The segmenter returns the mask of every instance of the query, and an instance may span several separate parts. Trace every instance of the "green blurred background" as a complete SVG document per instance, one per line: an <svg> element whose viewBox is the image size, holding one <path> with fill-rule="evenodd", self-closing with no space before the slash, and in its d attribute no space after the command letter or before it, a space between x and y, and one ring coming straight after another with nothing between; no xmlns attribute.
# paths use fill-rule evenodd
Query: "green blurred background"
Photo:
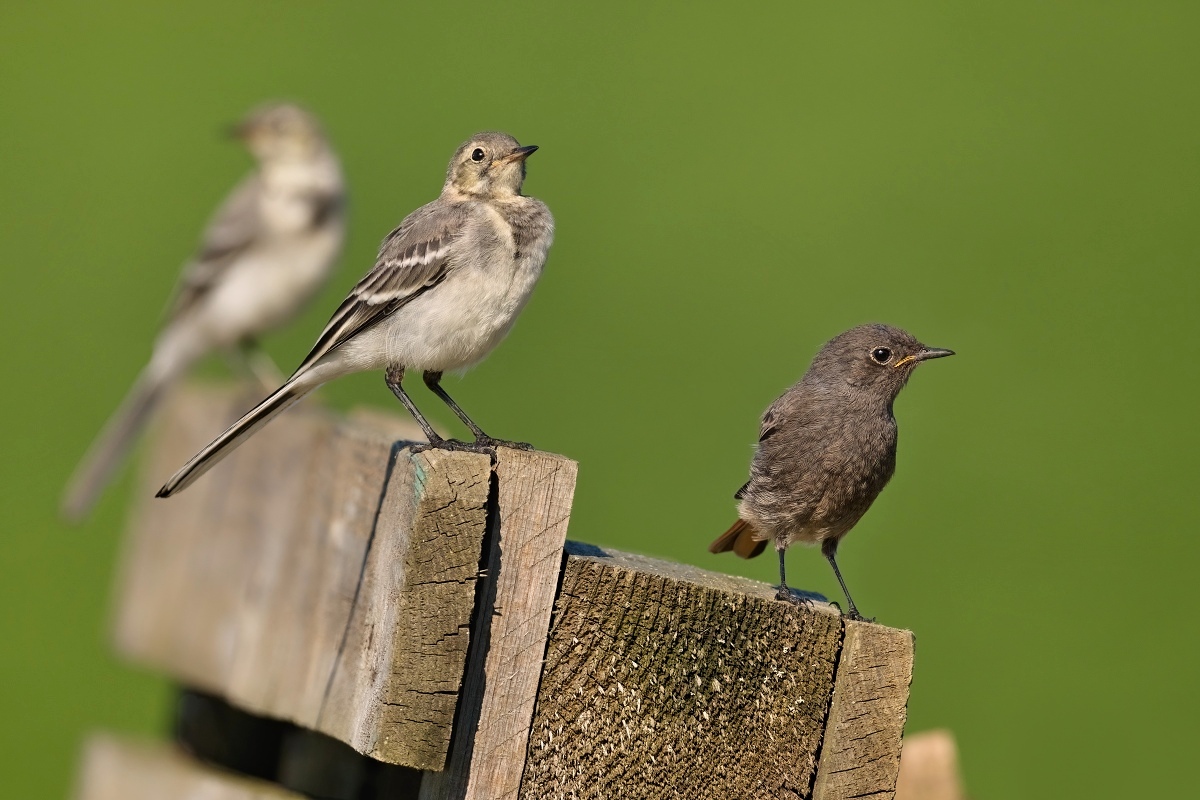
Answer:
<svg viewBox="0 0 1200 800"><path fill-rule="evenodd" d="M705 545L731 521L762 409L801 373L822 341L861 321L890 321L960 356L922 368L896 406L903 433L896 479L841 549L842 566L861 606L887 624L915 629L919 641L908 731L947 726L959 737L968 787L976 798L1162 797L1188 794L1198 700L1195 573L1197 358L1200 10L1194 3L812 4L452 4L222 2L191 6L146 2L84 4L8 2L0 10L0 250L5 379L0 480L6 526L0 580L0 746L5 797L64 797L85 730L161 731L170 695L163 681L114 662L104 640L112 567L131 489L128 471L82 531L56 522L56 498L69 471L144 361L169 291L208 214L250 162L219 130L265 98L295 98L319 112L343 156L354 199L350 245L329 289L298 323L266 343L283 367L296 364L349 286L370 266L379 239L409 211L436 196L452 148L477 129L500 128L539 146L526 188L553 208L559 229L545 278L511 338L484 364L448 387L489 431L529 440L582 462L571 537L774 580L774 560L709 556ZM360 375L328 387L327 402L396 407L378 375ZM831 572L815 550L789 554L794 584L840 597ZM451 417L421 387L416 399L445 425Z"/></svg>

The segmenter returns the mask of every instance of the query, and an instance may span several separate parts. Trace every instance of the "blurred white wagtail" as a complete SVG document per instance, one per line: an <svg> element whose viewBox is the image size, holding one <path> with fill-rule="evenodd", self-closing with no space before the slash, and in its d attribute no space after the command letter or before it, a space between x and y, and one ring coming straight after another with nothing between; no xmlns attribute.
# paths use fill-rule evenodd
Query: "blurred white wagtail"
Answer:
<svg viewBox="0 0 1200 800"><path fill-rule="evenodd" d="M444 371L464 369L480 362L509 332L540 277L553 236L553 218L543 202L521 194L526 158L537 149L500 132L479 133L457 149L449 165L440 198L414 211L383 240L376 263L337 310L307 357L286 383L195 456L160 489L157 496L165 498L185 488L274 417L320 385L349 373L383 368L387 384L421 426L432 447L477 450L501 444L516 445L487 436L439 386ZM406 370L422 370L425 384L446 403L475 436L473 444L441 439L400 385Z"/></svg>
<svg viewBox="0 0 1200 800"><path fill-rule="evenodd" d="M196 361L214 350L244 358L259 336L286 323L316 293L330 273L341 250L344 237L345 190L339 161L314 117L294 105L278 104L254 110L233 131L259 162L256 170L244 179L225 200L209 223L195 257L185 266L172 308L155 342L151 359L77 468L62 498L62 514L76 522L86 515L124 457L164 390Z"/></svg>

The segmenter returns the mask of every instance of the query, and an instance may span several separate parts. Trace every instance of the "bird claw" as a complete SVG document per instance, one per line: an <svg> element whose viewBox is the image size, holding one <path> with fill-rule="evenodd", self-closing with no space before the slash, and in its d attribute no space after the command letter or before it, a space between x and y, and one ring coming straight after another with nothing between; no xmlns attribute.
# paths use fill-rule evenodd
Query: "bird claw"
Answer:
<svg viewBox="0 0 1200 800"><path fill-rule="evenodd" d="M536 449L533 445L529 443L497 439L484 435L486 436L477 437L474 444L481 447L488 448L504 447L514 449L525 451L532 451Z"/></svg>
<svg viewBox="0 0 1200 800"><path fill-rule="evenodd" d="M415 454L432 450L446 450L460 452L490 452L488 448L479 446L477 442L465 442L453 439L440 439L424 443L418 443L411 446L410 451Z"/></svg>
<svg viewBox="0 0 1200 800"><path fill-rule="evenodd" d="M843 611L839 603L831 600L829 604L837 608L842 617L850 620L871 623L875 623L877 618L867 618L862 616L855 607L852 606L849 612Z"/></svg>
<svg viewBox="0 0 1200 800"><path fill-rule="evenodd" d="M494 455L496 447L504 447L526 451L535 450L534 446L528 443L510 441L484 436L469 442L453 439L439 439L425 443L419 443L411 446L411 452L418 453L436 449L460 452L485 453Z"/></svg>
<svg viewBox="0 0 1200 800"><path fill-rule="evenodd" d="M777 592L775 598L776 600L786 602L799 607L812 607L813 603L812 599L801 595L794 594L791 590L786 587L780 587Z"/></svg>

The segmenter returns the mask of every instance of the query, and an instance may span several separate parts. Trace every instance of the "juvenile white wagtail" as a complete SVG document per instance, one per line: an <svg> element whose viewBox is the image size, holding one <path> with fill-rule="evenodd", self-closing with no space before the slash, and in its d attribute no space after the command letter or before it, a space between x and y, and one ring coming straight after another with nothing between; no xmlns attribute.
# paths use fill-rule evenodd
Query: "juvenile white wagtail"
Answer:
<svg viewBox="0 0 1200 800"><path fill-rule="evenodd" d="M293 105L277 104L254 110L233 131L257 159L257 169L244 179L224 201L208 225L195 256L185 266L172 308L153 348L151 359L76 469L62 498L62 515L75 522L86 515L124 457L165 389L200 358L216 350L245 360L257 337L287 322L319 290L332 269L343 245L345 192L340 163L313 115Z"/></svg>
<svg viewBox="0 0 1200 800"><path fill-rule="evenodd" d="M387 384L421 426L431 446L453 449L480 449L510 443L487 436L439 386L444 371L465 369L483 360L510 330L540 277L553 236L553 218L543 202L521 194L526 158L536 150L501 132L479 133L458 148L450 162L440 198L414 211L383 240L375 265L340 306L305 360L284 384L183 466L157 493L165 498L186 487L279 413L325 382L352 372L384 369ZM407 370L421 370L426 385L445 402L476 437L472 444L441 439L400 385Z"/></svg>

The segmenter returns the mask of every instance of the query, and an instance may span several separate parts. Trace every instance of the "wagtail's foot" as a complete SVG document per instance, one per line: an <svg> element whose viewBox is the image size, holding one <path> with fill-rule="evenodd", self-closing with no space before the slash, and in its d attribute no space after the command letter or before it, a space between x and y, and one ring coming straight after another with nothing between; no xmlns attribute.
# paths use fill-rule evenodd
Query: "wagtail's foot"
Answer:
<svg viewBox="0 0 1200 800"><path fill-rule="evenodd" d="M459 440L439 438L428 442L411 445L410 451L415 454L432 450L446 450L460 452L491 453L488 448L479 446L477 442L464 442Z"/></svg>
<svg viewBox="0 0 1200 800"><path fill-rule="evenodd" d="M474 444L484 448L490 448L503 447L526 451L531 451L536 449L531 443L513 441L498 439L485 435L476 438Z"/></svg>

